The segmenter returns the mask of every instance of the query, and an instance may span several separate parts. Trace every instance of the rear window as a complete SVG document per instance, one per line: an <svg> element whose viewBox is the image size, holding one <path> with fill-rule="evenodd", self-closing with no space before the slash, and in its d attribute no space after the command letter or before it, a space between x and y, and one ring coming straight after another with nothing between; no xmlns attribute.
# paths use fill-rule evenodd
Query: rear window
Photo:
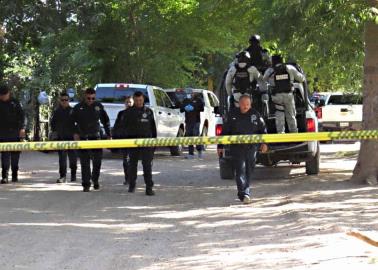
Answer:
<svg viewBox="0 0 378 270"><path fill-rule="evenodd" d="M123 103L126 97L132 96L135 92L139 91L143 93L145 97L145 103L149 105L148 93L146 88L131 88L127 87L123 88L111 87L97 87L96 90L96 99L101 102L108 103Z"/></svg>
<svg viewBox="0 0 378 270"><path fill-rule="evenodd" d="M176 106L180 107L183 102L187 97L188 93L184 90L180 91L172 92L166 92L174 104ZM204 102L203 94L199 92L195 92L193 93L199 94L200 99Z"/></svg>
<svg viewBox="0 0 378 270"><path fill-rule="evenodd" d="M358 104L362 104L362 97L358 95L331 95L328 102L329 105L341 105Z"/></svg>

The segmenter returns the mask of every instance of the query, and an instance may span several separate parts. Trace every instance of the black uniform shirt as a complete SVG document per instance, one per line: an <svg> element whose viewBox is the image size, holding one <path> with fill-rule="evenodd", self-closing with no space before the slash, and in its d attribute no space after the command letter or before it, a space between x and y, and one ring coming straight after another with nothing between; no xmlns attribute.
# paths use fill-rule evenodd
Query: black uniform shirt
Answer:
<svg viewBox="0 0 378 270"><path fill-rule="evenodd" d="M112 135L114 139L120 139L127 138L126 133L126 119L125 117L126 113L126 109L119 112L116 119L113 130L112 131Z"/></svg>
<svg viewBox="0 0 378 270"><path fill-rule="evenodd" d="M125 133L128 138L157 138L156 126L154 118L153 111L149 108L145 107L139 108L133 107L127 108L124 114L125 122Z"/></svg>
<svg viewBox="0 0 378 270"><path fill-rule="evenodd" d="M244 135L263 134L267 133L265 123L259 113L256 110L252 109L245 113L243 115L238 108L231 111L225 123L223 128L222 135ZM232 145L232 148L236 148L241 151L248 149L248 145L241 144L239 145ZM224 145L219 145L218 148L222 149Z"/></svg>
<svg viewBox="0 0 378 270"><path fill-rule="evenodd" d="M14 137L18 137L20 129L25 129L25 115L20 103L16 99L12 98L7 101L0 101L0 137L5 138Z"/></svg>
<svg viewBox="0 0 378 270"><path fill-rule="evenodd" d="M185 123L188 125L197 123L201 121L200 116L200 112L204 111L204 105L201 99L199 98L192 99L194 100L186 99L184 100L182 105L180 109L181 112L185 112ZM193 107L193 111L189 112L185 111L185 106L187 106L188 105L192 105Z"/></svg>
<svg viewBox="0 0 378 270"><path fill-rule="evenodd" d="M75 126L75 133L79 133L81 137L99 137L100 133L100 125L99 121L101 122L104 128L105 132L107 136L111 136L110 129L110 121L108 116L102 104L98 102L94 102L92 105L88 106L85 102L81 102L76 105L73 109L72 116L72 120Z"/></svg>
<svg viewBox="0 0 378 270"><path fill-rule="evenodd" d="M53 132L57 132L58 138L58 139L65 140L71 140L73 139L73 135L75 131L75 127L73 123L71 118L72 116L73 108L71 107L64 108L60 105L53 113L51 120L51 129Z"/></svg>

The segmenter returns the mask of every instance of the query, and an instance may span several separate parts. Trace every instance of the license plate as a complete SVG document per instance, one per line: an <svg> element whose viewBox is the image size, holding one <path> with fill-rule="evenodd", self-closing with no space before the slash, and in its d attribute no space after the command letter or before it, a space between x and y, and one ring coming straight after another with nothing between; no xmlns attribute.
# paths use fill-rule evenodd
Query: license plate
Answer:
<svg viewBox="0 0 378 270"><path fill-rule="evenodd" d="M348 127L349 125L349 123L347 122L340 122L340 127Z"/></svg>

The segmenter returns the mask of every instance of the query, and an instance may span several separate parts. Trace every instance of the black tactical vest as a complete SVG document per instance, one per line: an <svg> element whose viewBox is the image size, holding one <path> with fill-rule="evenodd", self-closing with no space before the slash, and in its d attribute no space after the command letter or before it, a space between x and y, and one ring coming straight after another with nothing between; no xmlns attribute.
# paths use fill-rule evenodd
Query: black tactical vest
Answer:
<svg viewBox="0 0 378 270"><path fill-rule="evenodd" d="M247 66L244 68L240 68L237 64L235 65L236 71L233 81L233 86L235 87L235 91L234 92L239 93L246 94L244 93L249 93L251 90L250 73L249 75L248 68L251 66Z"/></svg>
<svg viewBox="0 0 378 270"><path fill-rule="evenodd" d="M274 67L274 73L273 73L275 85L274 90L275 93L287 93L291 92L293 87L292 82L291 82L289 73L287 72L286 65L282 64Z"/></svg>

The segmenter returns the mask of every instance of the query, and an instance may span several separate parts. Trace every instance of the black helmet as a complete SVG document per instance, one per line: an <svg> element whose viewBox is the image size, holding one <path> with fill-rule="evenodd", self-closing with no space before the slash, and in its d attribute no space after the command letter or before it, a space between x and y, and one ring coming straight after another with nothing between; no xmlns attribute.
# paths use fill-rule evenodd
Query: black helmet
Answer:
<svg viewBox="0 0 378 270"><path fill-rule="evenodd" d="M260 35L255 34L251 36L249 40L250 43L260 43Z"/></svg>
<svg viewBox="0 0 378 270"><path fill-rule="evenodd" d="M239 63L249 63L251 61L251 57L249 52L247 51L241 51L243 52L239 52L236 56L238 64Z"/></svg>

